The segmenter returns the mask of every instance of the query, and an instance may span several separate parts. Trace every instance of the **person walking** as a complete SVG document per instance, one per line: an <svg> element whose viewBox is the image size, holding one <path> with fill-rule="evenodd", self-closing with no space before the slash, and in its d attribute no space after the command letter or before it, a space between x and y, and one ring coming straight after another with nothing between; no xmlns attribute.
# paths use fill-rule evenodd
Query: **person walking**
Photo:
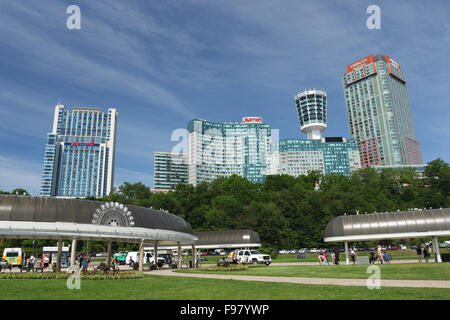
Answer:
<svg viewBox="0 0 450 320"><path fill-rule="evenodd" d="M381 265L384 261L384 259L382 253L382 248L380 244L379 244L377 248L377 261L381 263Z"/></svg>
<svg viewBox="0 0 450 320"><path fill-rule="evenodd" d="M421 245L418 245L416 251L416 252L418 256L418 262L421 263L422 261L422 250Z"/></svg>
<svg viewBox="0 0 450 320"><path fill-rule="evenodd" d="M33 254L32 254L29 259L29 262L28 269L32 271L33 273L34 271L35 258Z"/></svg>
<svg viewBox="0 0 450 320"><path fill-rule="evenodd" d="M424 246L423 251L424 259L427 264L429 257L430 254L429 253L428 246Z"/></svg>
<svg viewBox="0 0 450 320"><path fill-rule="evenodd" d="M357 255L354 248L353 247L350 253L351 255L352 264L356 264L356 257Z"/></svg>
<svg viewBox="0 0 450 320"><path fill-rule="evenodd" d="M336 248L335 251L335 265L339 265L339 249Z"/></svg>

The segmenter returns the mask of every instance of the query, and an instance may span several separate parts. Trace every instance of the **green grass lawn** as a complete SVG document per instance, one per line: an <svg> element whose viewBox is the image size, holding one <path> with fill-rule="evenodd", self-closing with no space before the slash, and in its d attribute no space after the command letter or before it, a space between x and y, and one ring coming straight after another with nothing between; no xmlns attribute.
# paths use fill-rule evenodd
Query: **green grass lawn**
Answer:
<svg viewBox="0 0 450 320"><path fill-rule="evenodd" d="M144 299L159 300L163 299L178 300L204 299L209 300L271 300L284 299L289 300L312 299L356 299L360 300L395 299L428 299L432 300L445 299L450 299L450 289L394 288L382 288L378 290L370 290L365 287L356 287L270 283L244 281L209 279L203 279L168 277L153 275L146 275L144 279L124 280L89 280L81 281L81 290L70 290L66 288L66 282L62 280L0 280L3 292L2 299L24 299L29 300L52 299L92 299L96 300L115 299Z"/></svg>
<svg viewBox="0 0 450 320"><path fill-rule="evenodd" d="M367 279L370 274L366 273L368 265L355 265L305 266L263 266L256 268L250 268L246 270L236 271L215 272L209 271L205 271L208 267L197 269L186 269L175 272L196 273L211 273L244 275L267 276L305 277L330 278L346 278ZM420 264L394 264L390 265L386 264L376 264L380 267L381 273L381 279L400 280L450 280L450 265L446 263L424 263Z"/></svg>

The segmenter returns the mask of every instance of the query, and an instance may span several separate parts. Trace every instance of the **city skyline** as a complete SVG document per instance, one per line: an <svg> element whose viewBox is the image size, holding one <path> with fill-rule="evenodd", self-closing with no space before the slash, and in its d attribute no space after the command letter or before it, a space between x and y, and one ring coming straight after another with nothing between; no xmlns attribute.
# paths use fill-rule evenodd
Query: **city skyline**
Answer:
<svg viewBox="0 0 450 320"><path fill-rule="evenodd" d="M244 4L231 1L164 2L156 4L132 2L128 5L79 2L82 16L81 30L68 30L65 25L67 1L46 1L39 3L4 3L0 15L4 23L0 31L0 39L4 52L0 63L4 72L0 79L0 117L5 120L0 125L0 189L11 190L16 187L24 187L33 194L39 193L46 133L51 131L51 116L58 101L69 107L116 107L121 116L117 131L115 185L140 181L149 186L153 184L153 151L170 151L175 143L170 140L172 130L185 127L188 121L197 117L219 122L234 121L248 115L262 116L274 129L280 128L280 139L302 138L292 97L299 92L312 87L327 91L328 119L327 136L349 137L341 79L349 62L358 60L371 54L386 54L399 61L408 81L408 89L417 138L420 142L425 163L439 157L449 162L450 130L447 124L449 117L446 98L448 83L448 64L450 25L445 13L449 5L444 1L436 1L432 7L420 2L409 8L405 2L380 1L382 30L369 30L366 26L366 9L371 1L353 1L343 4L336 1L311 3L306 7L299 1L286 1L281 8L268 1L252 1Z"/></svg>

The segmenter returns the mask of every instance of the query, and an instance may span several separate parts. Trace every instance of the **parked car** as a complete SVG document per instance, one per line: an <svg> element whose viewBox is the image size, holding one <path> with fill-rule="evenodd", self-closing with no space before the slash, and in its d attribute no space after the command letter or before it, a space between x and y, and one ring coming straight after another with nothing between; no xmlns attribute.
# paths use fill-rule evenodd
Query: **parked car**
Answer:
<svg viewBox="0 0 450 320"><path fill-rule="evenodd" d="M295 249L291 249L289 253L292 254L297 254L298 252L299 251Z"/></svg>
<svg viewBox="0 0 450 320"><path fill-rule="evenodd" d="M417 245L413 244L415 245L411 245L411 249L413 250L417 249Z"/></svg>
<svg viewBox="0 0 450 320"><path fill-rule="evenodd" d="M392 245L390 248L390 250L398 250L399 248L399 246L397 245Z"/></svg>
<svg viewBox="0 0 450 320"><path fill-rule="evenodd" d="M209 252L205 251L201 253L202 256L206 256L209 254L207 253Z"/></svg>
<svg viewBox="0 0 450 320"><path fill-rule="evenodd" d="M318 253L321 251L319 249L315 248L311 248L310 253Z"/></svg>
<svg viewBox="0 0 450 320"><path fill-rule="evenodd" d="M132 258L134 262L138 262L139 260L139 252L133 251L135 252L128 252L127 256L126 257L126 264L128 265L130 262ZM144 252L144 263L154 263L154 256L152 252ZM157 259L157 263L159 267L162 267L166 261L165 258L158 255Z"/></svg>
<svg viewBox="0 0 450 320"><path fill-rule="evenodd" d="M239 250L236 256L237 258L237 262L240 263L257 264L255 263L269 265L272 261L270 255L260 253L259 251L255 250Z"/></svg>
<svg viewBox="0 0 450 320"><path fill-rule="evenodd" d="M447 248L449 246L448 243L444 242L440 243L439 244L439 248Z"/></svg>
<svg viewBox="0 0 450 320"><path fill-rule="evenodd" d="M403 244L400 244L400 249L403 250L407 250L407 246Z"/></svg>

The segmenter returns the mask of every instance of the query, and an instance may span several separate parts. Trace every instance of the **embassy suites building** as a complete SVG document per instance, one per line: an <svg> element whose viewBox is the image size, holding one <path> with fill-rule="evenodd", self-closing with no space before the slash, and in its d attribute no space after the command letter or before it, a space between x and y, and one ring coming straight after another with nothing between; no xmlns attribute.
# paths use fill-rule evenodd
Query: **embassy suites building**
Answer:
<svg viewBox="0 0 450 320"><path fill-rule="evenodd" d="M40 196L73 198L78 197L102 197L107 195L111 192L113 185L116 127L118 114L115 108L109 108L106 113L97 108L87 108L75 107L70 110L59 104L55 108L52 132L47 134L43 169L41 181Z"/></svg>

